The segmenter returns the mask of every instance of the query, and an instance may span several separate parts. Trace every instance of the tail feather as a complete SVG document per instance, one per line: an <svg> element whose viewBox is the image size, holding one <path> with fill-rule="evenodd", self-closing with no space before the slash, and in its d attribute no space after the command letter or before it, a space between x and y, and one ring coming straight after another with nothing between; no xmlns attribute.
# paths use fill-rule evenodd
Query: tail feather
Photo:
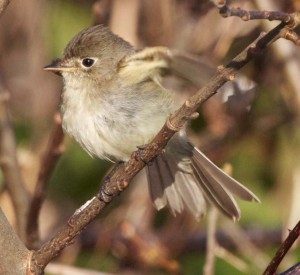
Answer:
<svg viewBox="0 0 300 275"><path fill-rule="evenodd" d="M174 185L176 188L178 193L182 199L185 205L195 217L197 220L204 215L206 208L205 201L203 196L202 191L193 174L193 170L191 168L191 162L190 158L183 158L179 164L175 158L168 157L168 154L161 155L165 160L168 165L170 172L174 177ZM168 199L172 201L172 197Z"/></svg>
<svg viewBox="0 0 300 275"><path fill-rule="evenodd" d="M181 213L183 210L183 203L181 195L177 190L176 185L172 183L174 183L174 175L171 170L169 165L167 159L165 159L163 155L157 158L158 165L161 173L161 174L165 173L165 176L162 181L164 188L166 197L168 204L169 205L173 215L176 215L176 213Z"/></svg>
<svg viewBox="0 0 300 275"><path fill-rule="evenodd" d="M187 140L184 132L178 132L170 141L166 149L165 153L157 157L151 165L147 166L148 184L152 200L156 208L159 210L167 205L170 207L171 212L175 215L182 212L185 207L198 219L204 215L206 207L204 197L205 197L221 211L225 215L235 220L240 218L240 210L233 196L235 195L246 201L260 201L251 191L229 176L216 166L204 155Z"/></svg>
<svg viewBox="0 0 300 275"><path fill-rule="evenodd" d="M174 177L172 172L165 159L162 158L162 156L158 156L151 164L147 166L147 170L148 184L151 197L152 200L156 209L159 210L166 206L168 204L170 208L173 215L176 215L176 213L181 213L183 210L183 206L182 199L180 195L177 191L176 187L174 184Z"/></svg>
<svg viewBox="0 0 300 275"><path fill-rule="evenodd" d="M183 211L185 205L192 214L198 219L204 215L206 207L205 206L205 201L199 185L192 174L181 171L173 160L169 158L167 159L163 156L158 156L147 168L148 184L151 197L155 207L158 210L162 209L167 203L173 215L180 213Z"/></svg>
<svg viewBox="0 0 300 275"><path fill-rule="evenodd" d="M198 183L197 183L195 178L194 175L193 175L179 171L179 172L176 173L175 178L175 184L179 193L182 195L183 199L184 202L190 212L194 215L197 220L203 217L206 211L206 206L204 197Z"/></svg>
<svg viewBox="0 0 300 275"><path fill-rule="evenodd" d="M147 166L147 170L146 168L148 182L149 190L150 195L156 209L159 210L165 207L167 203L166 195L165 195L163 182L163 175L160 174L160 170L157 161L157 159L154 159L151 165Z"/></svg>
<svg viewBox="0 0 300 275"><path fill-rule="evenodd" d="M211 181L219 182L218 183L223 186L229 191L240 198L246 201L253 201L260 202L259 198L252 192L244 186L234 179L228 175L207 158L201 151L194 147L193 154L193 162L198 164L197 165L208 179Z"/></svg>
<svg viewBox="0 0 300 275"><path fill-rule="evenodd" d="M227 192L222 186L220 183L215 181L210 178L206 177L202 171L197 164L194 165L195 173L196 177L198 178L198 182L203 190L204 193L209 201L214 205L224 214L229 217L234 219L235 220L240 218L240 210L235 200L232 195Z"/></svg>

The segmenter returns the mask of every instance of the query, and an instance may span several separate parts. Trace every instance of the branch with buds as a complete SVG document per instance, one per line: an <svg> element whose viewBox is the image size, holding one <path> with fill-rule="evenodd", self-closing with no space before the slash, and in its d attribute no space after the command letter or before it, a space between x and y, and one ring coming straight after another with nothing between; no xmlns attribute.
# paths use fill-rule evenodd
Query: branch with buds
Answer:
<svg viewBox="0 0 300 275"><path fill-rule="evenodd" d="M245 21L254 20L263 20L261 19L272 21L280 21L285 23L287 25L282 30L279 35L282 38L292 41L295 45L300 46L300 38L298 34L294 31L295 27L299 25L300 17L299 12L291 14L285 12L277 11L251 11L245 10L238 8L231 8L227 5L225 0L216 0L215 4L219 10L220 15L226 18L229 17L238 17Z"/></svg>

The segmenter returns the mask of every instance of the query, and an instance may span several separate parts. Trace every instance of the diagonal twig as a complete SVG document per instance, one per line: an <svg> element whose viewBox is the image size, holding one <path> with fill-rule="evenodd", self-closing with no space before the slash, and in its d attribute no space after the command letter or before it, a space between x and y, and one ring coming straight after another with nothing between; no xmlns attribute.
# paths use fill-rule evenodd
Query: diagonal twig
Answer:
<svg viewBox="0 0 300 275"><path fill-rule="evenodd" d="M145 163L156 157L163 149L166 145L168 141L194 114L199 106L218 91L221 86L228 81L234 78L234 73L245 65L257 55L261 53L267 46L278 38L280 30L285 27L285 23L281 23L268 33L262 35L230 62L227 66L219 68L219 72L209 81L207 85L197 92L198 93L186 101L184 105L171 116L157 135L152 142L147 145L140 153L140 158L132 157L129 161L124 164L119 164L109 175L103 183L97 196L93 198L73 214L66 224L51 240L47 242L38 250L33 252L30 264L30 268L31 274L40 274L50 260L60 253L60 251L70 244L75 237L105 208L112 199L118 196L122 191L128 187L130 181L145 165Z"/></svg>
<svg viewBox="0 0 300 275"><path fill-rule="evenodd" d="M298 222L294 228L290 231L288 236L286 239L282 244L278 250L276 254L264 272L263 275L274 275L279 265L286 254L293 244L297 239L300 235L300 221L298 221Z"/></svg>

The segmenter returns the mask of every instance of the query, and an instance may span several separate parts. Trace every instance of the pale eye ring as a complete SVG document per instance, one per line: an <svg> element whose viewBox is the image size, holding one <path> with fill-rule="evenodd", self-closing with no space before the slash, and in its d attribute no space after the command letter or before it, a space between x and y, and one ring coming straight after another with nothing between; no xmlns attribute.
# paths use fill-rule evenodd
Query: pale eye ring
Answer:
<svg viewBox="0 0 300 275"><path fill-rule="evenodd" d="M96 60L92 58L83 58L81 61L82 66L86 68L89 68L93 66Z"/></svg>

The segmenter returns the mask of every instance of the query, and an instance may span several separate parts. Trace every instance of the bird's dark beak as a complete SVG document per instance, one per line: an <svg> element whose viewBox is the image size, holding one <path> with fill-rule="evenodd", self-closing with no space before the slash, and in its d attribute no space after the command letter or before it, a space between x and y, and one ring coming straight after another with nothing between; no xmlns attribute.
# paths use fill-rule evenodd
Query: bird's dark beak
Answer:
<svg viewBox="0 0 300 275"><path fill-rule="evenodd" d="M61 76L61 73L65 71L74 71L75 68L74 67L66 66L62 60L61 59L57 59L52 62L52 63L48 65L43 68L45 71L49 71Z"/></svg>

